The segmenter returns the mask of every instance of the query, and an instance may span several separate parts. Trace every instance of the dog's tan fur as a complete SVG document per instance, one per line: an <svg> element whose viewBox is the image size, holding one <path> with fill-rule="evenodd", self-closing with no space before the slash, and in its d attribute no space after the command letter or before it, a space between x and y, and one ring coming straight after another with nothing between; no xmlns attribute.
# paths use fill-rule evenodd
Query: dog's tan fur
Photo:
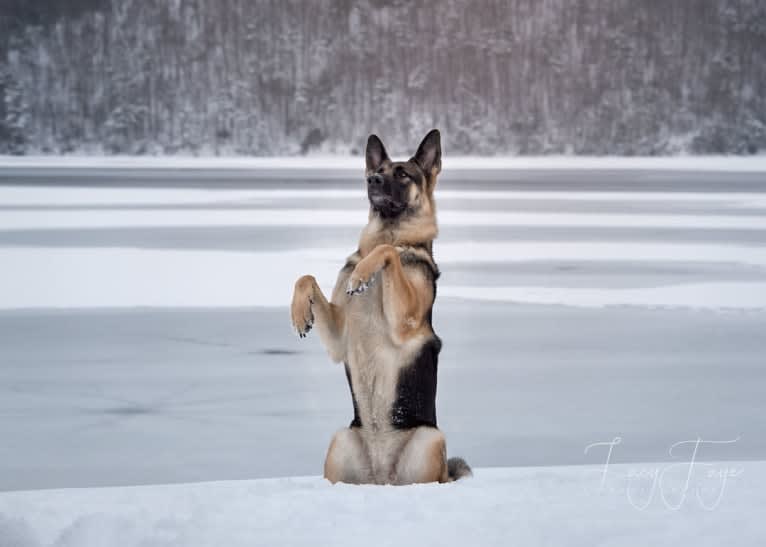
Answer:
<svg viewBox="0 0 766 547"><path fill-rule="evenodd" d="M302 336L314 325L333 362L345 362L350 381L356 388L355 396L362 427L343 428L334 435L329 447L324 468L324 476L332 482L405 484L448 480L445 437L437 428L423 426L400 430L392 425L389 414L396 397L397 382L401 369L411 363L427 341L435 337L430 324L430 313L434 299L434 282L413 259L430 264L436 272L431 252L433 240L438 234L433 195L440 167L438 163L424 174L425 182L418 187L411 185L407 199L413 212L398 222L386 222L371 210L368 223L361 234L357 251L349 257L339 275L330 302L323 294L313 276L306 275L296 281L291 308L292 324ZM376 172L383 173L395 165L389 161ZM402 258L405 254L410 260L403 263Z"/></svg>

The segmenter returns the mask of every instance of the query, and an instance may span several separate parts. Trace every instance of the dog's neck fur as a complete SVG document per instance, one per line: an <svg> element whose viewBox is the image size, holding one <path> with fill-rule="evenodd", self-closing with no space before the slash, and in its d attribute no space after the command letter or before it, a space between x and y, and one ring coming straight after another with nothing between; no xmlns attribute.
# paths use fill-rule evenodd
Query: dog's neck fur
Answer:
<svg viewBox="0 0 766 547"><path fill-rule="evenodd" d="M359 244L359 254L364 257L380 244L389 244L395 246L426 246L430 253L433 240L438 236L438 229L434 214L422 214L418 211L408 215L398 222L389 222L371 209L368 222L361 234Z"/></svg>

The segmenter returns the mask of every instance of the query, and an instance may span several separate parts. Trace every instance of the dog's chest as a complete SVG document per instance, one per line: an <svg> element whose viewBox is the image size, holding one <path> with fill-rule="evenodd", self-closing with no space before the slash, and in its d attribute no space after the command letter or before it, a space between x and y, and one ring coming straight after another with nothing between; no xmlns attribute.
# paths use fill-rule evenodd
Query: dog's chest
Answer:
<svg viewBox="0 0 766 547"><path fill-rule="evenodd" d="M391 422L391 412L396 396L401 369L412 362L413 357L421 343L415 340L401 345L396 345L389 335L390 329L383 311L381 284L375 281L364 294L350 297L346 310L347 315L346 344L350 380L360 419L363 429L377 431L393 429Z"/></svg>

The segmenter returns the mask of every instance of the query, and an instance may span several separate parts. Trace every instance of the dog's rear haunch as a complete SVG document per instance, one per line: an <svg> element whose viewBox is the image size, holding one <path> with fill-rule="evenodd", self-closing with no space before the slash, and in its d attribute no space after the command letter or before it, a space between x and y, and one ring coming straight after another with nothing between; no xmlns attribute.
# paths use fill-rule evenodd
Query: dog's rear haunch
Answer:
<svg viewBox="0 0 766 547"><path fill-rule="evenodd" d="M442 342L432 328L432 311L439 271L433 257L433 241L438 234L434 191L441 168L440 134L433 129L426 136L411 159L401 162L392 162L379 138L372 134L367 142L365 180L369 205L369 221L362 231L356 252L349 256L339 274L331 300L327 300L312 276L303 276L296 282L291 308L292 324L302 338L314 327L333 361L343 363L351 394L354 415L350 425L334 434L325 461L324 474L331 482L397 484L452 481L471 474L471 468L460 458L447 459L445 437L437 427L435 404L437 381L437 364Z"/></svg>

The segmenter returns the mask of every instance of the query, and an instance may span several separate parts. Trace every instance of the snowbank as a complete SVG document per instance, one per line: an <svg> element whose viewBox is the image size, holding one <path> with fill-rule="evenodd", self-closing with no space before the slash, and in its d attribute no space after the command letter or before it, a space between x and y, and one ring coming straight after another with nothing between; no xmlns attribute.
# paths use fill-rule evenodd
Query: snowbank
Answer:
<svg viewBox="0 0 766 547"><path fill-rule="evenodd" d="M658 546L662 545L761 546L766 539L761 513L766 502L766 462L732 462L712 464L661 464L611 465L605 477L602 466L478 469L474 478L446 485L429 484L404 487L332 485L319 478L291 478L140 487L13 492L0 494L0 544L4 547L124 547L300 545L415 545L464 546L479 545Z"/></svg>
<svg viewBox="0 0 766 547"><path fill-rule="evenodd" d="M498 169L543 170L577 169L596 170L672 170L742 172L766 172L766 155L753 156L685 156L663 157L596 157L586 156L474 157L448 156L443 161L443 169ZM313 155L294 157L225 157L155 156L0 156L0 167L84 168L88 167L109 168L148 168L283 169L344 169L363 170L364 162L362 156L332 156Z"/></svg>

